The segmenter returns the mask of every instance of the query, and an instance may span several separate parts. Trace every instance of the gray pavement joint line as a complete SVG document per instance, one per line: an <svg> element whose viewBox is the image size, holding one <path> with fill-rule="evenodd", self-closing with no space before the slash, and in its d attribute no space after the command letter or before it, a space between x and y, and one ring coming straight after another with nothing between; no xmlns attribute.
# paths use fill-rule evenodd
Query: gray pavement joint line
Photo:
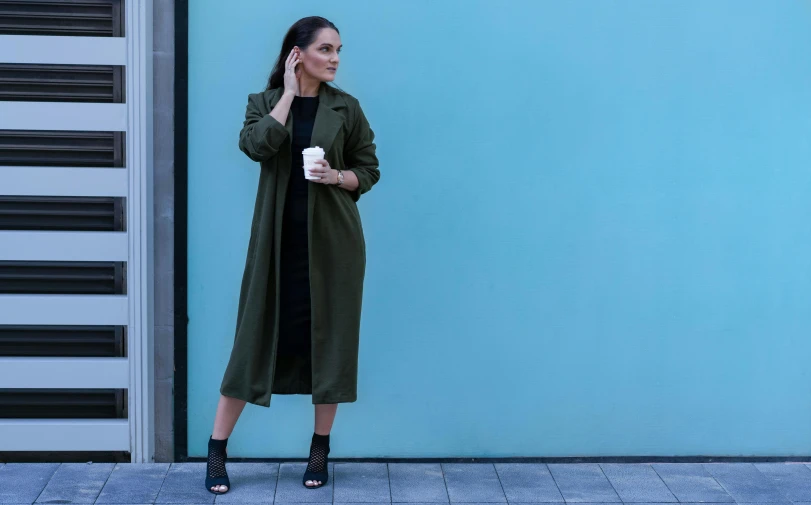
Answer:
<svg viewBox="0 0 811 505"><path fill-rule="evenodd" d="M443 482L445 486L446 490L446 495L448 498L450 504L450 496L444 470L444 466L441 462L440 465L440 470L442 474L443 478Z"/></svg>
<svg viewBox="0 0 811 505"><path fill-rule="evenodd" d="M171 463L170 463L168 468L164 475L154 501L152 502L155 503L159 497L166 479L168 476L168 474L171 470L175 463L173 462Z"/></svg>
<svg viewBox="0 0 811 505"><path fill-rule="evenodd" d="M620 501L620 503L624 503L622 498L617 491L613 484L607 476L602 468L601 464L597 463L598 467L601 471L601 472L609 483L616 495Z"/></svg>
<svg viewBox="0 0 811 505"><path fill-rule="evenodd" d="M273 503L275 504L276 502L276 498L278 491L280 477L281 469L281 464L283 463L278 463L277 466L277 476L276 485L274 491ZM216 503L216 498L215 501Z"/></svg>
<svg viewBox="0 0 811 505"><path fill-rule="evenodd" d="M566 500L566 499L558 485L554 476L554 475L548 465L544 463L544 464L552 479L560 495L564 502L565 504Z"/></svg>
<svg viewBox="0 0 811 505"><path fill-rule="evenodd" d="M654 472L660 479L661 480L668 490L674 497L677 501L677 503L681 503L681 501L675 493L669 487L660 474L659 475L655 468L651 463L650 466L651 468Z"/></svg>
<svg viewBox="0 0 811 505"><path fill-rule="evenodd" d="M95 504L99 498L113 472L118 464L119 463L115 463L111 471L108 475L104 482L104 483L100 488L95 498L93 503Z"/></svg>
<svg viewBox="0 0 811 505"><path fill-rule="evenodd" d="M60 462L59 466L57 466L56 470L52 473L45 485L37 496L33 501L32 503L36 503L39 498L46 488L57 471L58 471L62 464Z"/></svg>
<svg viewBox="0 0 811 505"><path fill-rule="evenodd" d="M701 466L705 473L711 477L727 494L733 501L733 503L738 503L737 501L731 492L710 472L704 467L705 463L701 463Z"/></svg>
<svg viewBox="0 0 811 505"><path fill-rule="evenodd" d="M492 464L493 469L496 474L503 494L505 498L505 503L508 503L508 500L506 496L506 492L503 485L502 481L501 481L499 473L495 464Z"/></svg>
<svg viewBox="0 0 811 505"><path fill-rule="evenodd" d="M390 474L389 465L390 464L386 463L387 477L387 482L389 489L389 494L390 496L389 503L393 503L393 499L391 491L391 487Z"/></svg>

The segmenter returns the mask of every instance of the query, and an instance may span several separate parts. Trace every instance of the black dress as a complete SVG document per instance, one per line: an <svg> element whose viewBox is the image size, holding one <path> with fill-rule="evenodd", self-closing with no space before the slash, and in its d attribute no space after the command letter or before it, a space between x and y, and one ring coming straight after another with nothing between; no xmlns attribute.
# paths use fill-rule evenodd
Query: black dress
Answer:
<svg viewBox="0 0 811 505"><path fill-rule="evenodd" d="M291 110L293 117L292 160L291 172L284 205L281 251L279 337L277 356L281 359L299 358L304 362L309 362L311 354L311 309L308 249L308 185L312 183L304 178L302 150L310 147L311 137L318 104L318 97L297 97L292 101Z"/></svg>

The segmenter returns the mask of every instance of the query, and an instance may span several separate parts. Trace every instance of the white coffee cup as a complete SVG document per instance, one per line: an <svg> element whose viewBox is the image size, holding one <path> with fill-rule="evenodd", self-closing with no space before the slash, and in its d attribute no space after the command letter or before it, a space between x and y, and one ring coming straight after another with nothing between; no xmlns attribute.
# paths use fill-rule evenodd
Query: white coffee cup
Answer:
<svg viewBox="0 0 811 505"><path fill-rule="evenodd" d="M311 173L312 168L315 166L315 161L324 159L324 150L317 146L305 149L302 152L304 162L303 166L305 179L312 180L320 180L320 177Z"/></svg>

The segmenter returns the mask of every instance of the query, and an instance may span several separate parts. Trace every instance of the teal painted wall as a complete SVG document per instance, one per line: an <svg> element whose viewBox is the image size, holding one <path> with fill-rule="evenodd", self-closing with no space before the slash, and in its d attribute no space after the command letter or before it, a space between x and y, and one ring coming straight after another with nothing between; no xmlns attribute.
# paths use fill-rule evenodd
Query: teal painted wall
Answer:
<svg viewBox="0 0 811 505"><path fill-rule="evenodd" d="M196 1L190 2L189 109L189 455L204 456L234 329L238 297L259 168L238 150L237 141L248 93L262 90L286 28L301 17L318 13L338 24L345 48L336 83L360 99L377 135L382 181L359 202L369 248L357 403L341 405L333 433L332 457L376 457L678 455L811 455L811 57L811 3L803 1L449 1ZM270 410L249 405L228 444L234 457L306 457L313 426L310 398L274 396Z"/></svg>

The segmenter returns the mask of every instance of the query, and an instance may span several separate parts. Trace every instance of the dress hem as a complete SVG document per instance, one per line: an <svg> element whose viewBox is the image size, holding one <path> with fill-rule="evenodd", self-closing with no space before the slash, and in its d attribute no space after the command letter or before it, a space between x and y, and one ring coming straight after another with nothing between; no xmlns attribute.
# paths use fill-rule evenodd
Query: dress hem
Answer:
<svg viewBox="0 0 811 505"><path fill-rule="evenodd" d="M317 398L313 396L312 404L328 404L353 403L357 401L357 395L322 395ZM230 392L224 389L219 390L221 395L237 399L256 405L268 408L271 402L270 396L265 401L265 397L257 397L251 398L240 393ZM289 392L285 393L277 392L273 392L272 395L311 395L311 393L301 393Z"/></svg>

